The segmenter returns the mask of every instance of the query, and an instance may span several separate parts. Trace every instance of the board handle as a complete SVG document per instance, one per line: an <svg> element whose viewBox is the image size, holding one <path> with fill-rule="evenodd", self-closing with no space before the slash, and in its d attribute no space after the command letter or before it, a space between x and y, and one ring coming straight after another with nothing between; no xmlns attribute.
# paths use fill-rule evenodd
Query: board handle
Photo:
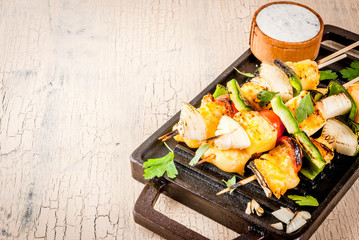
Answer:
<svg viewBox="0 0 359 240"><path fill-rule="evenodd" d="M178 222L155 210L154 207L158 198L166 185L166 183L161 183L157 181L150 180L145 186L137 200L134 207L133 213L135 222L143 226L159 235L168 239L183 240L187 239L196 240L200 240L209 239L190 229ZM235 238L235 240L249 240L266 239L265 236L259 235L249 231Z"/></svg>

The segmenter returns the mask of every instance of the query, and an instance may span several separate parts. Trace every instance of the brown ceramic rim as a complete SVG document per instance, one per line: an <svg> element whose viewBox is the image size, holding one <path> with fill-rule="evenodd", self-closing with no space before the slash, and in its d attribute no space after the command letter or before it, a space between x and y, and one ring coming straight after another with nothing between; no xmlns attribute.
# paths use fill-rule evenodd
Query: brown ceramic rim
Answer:
<svg viewBox="0 0 359 240"><path fill-rule="evenodd" d="M275 47L283 48L287 49L288 48L301 48L302 44L306 44L310 45L315 44L315 41L312 40L314 40L321 37L323 33L324 25L323 21L319 14L317 12L310 8L302 4L294 2L288 1L275 1L277 2L272 2L264 5L259 8L255 13L253 17L252 27L252 31L254 31L255 27L265 36L273 42L270 42L265 39L264 38L265 41L275 45ZM271 37L265 34L260 28L257 24L256 19L260 11L269 6L275 4L291 4L299 6L307 9L313 13L319 19L320 25L320 29L316 36L308 40L300 42L287 42L278 40Z"/></svg>

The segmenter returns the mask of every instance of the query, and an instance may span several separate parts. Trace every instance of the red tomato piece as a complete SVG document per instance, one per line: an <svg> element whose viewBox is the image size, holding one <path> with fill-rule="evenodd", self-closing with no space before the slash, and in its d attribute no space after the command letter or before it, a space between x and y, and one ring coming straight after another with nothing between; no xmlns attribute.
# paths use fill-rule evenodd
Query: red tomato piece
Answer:
<svg viewBox="0 0 359 240"><path fill-rule="evenodd" d="M277 144L279 139L282 136L285 130L285 127L282 122L278 115L277 115L271 110L265 110L258 112L277 130Z"/></svg>
<svg viewBox="0 0 359 240"><path fill-rule="evenodd" d="M302 161L303 155L302 150L300 146L295 139L292 138L287 136L281 136L279 140L280 143L284 143L289 154L292 162L295 173L298 173L302 166Z"/></svg>
<svg viewBox="0 0 359 240"><path fill-rule="evenodd" d="M222 104L224 104L224 105L227 110L227 115L231 117L233 117L236 112L237 114L238 110L236 110L233 103L230 98L229 94L225 94L220 96L215 99L215 102Z"/></svg>
<svg viewBox="0 0 359 240"><path fill-rule="evenodd" d="M222 95L216 98L215 101L229 101L231 104L231 106L233 110L233 115L234 115L238 112L239 112L236 108L234 102L230 99L230 95L229 94L225 94L223 95Z"/></svg>
<svg viewBox="0 0 359 240"><path fill-rule="evenodd" d="M232 101L232 105L231 103L233 110L233 115L234 115L239 112L236 108L233 102Z"/></svg>

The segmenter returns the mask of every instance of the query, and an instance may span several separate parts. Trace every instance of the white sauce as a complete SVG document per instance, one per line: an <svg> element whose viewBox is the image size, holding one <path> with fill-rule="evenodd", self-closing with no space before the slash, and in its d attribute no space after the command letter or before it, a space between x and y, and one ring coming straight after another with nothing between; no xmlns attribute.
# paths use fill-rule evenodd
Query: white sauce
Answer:
<svg viewBox="0 0 359 240"><path fill-rule="evenodd" d="M303 7L297 5L289 4L273 4L266 7L259 12L256 18L257 25L262 31L264 33L270 37L281 41L290 42L302 42L311 39L317 35L320 30L320 22L317 16L309 10Z"/></svg>

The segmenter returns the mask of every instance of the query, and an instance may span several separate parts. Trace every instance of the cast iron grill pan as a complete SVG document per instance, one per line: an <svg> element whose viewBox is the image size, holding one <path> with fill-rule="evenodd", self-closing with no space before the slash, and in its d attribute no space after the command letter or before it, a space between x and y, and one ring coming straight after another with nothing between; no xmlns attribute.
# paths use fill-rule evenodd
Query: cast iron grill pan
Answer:
<svg viewBox="0 0 359 240"><path fill-rule="evenodd" d="M157 138L167 132L171 131L172 126L179 120L179 112L166 123L137 148L131 155L131 164L132 176L137 180L146 184L135 205L133 213L136 222L164 237L170 239L206 239L206 238L175 221L156 211L153 207L158 197L162 193L231 229L241 234L237 239L308 239L315 231L359 176L359 158L345 156L337 153L334 158L316 178L313 182L300 174L300 183L296 188L288 190L286 194L279 199L273 197L267 198L258 183L254 181L238 188L231 194L215 195L219 191L226 187L222 181L231 178L234 174L224 172L208 162L195 167L187 165L194 155L193 149L189 149L184 143L178 143L172 139L166 142L175 151L175 163L178 173L176 179L170 179L166 176L146 181L143 177L144 172L142 166L147 159L162 157L168 153L168 149ZM244 83L248 79L234 71L233 66L245 72L254 72L260 63L248 49L244 54L240 57L206 88L189 103L195 106L199 106L202 97L209 92L213 94L216 84L224 84L234 78L240 83ZM293 210L305 210L310 212L312 216L302 228L291 234L273 228L269 225L279 221L270 213L282 207L288 207ZM325 25L323 39L322 41L330 40L346 46L359 40L359 35L331 25ZM300 207L285 195L312 195L320 202L318 207ZM255 199L265 211L264 215L260 217L254 214L248 215L244 213L247 204L251 199ZM338 71L350 65L353 60L359 60L352 55L345 59L324 68ZM318 59L330 54L336 50L322 44ZM247 167L244 176L236 175L238 181L253 174Z"/></svg>

